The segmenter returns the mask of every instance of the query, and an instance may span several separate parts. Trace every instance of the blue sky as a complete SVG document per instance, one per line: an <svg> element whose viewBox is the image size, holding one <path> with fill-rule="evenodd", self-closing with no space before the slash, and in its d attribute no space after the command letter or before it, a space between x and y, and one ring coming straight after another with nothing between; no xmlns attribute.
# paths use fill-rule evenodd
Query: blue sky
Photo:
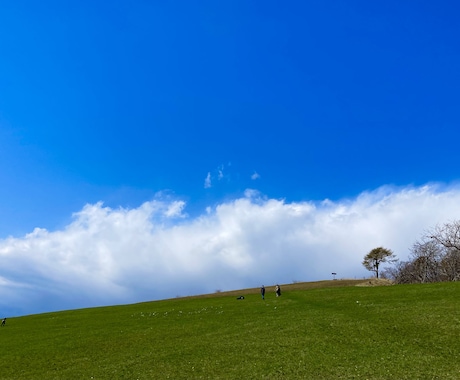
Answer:
<svg viewBox="0 0 460 380"><path fill-rule="evenodd" d="M424 228L458 217L460 111L460 58L458 4L448 1L410 3L354 1L232 2L122 2L82 1L73 4L57 1L33 1L0 2L0 293L12 296L2 307L5 313L17 314L140 300L287 281L325 279L332 270L350 277L366 275L360 263L366 251L383 244L403 256ZM288 225L299 234L338 229L337 214L364 216L376 208L396 205L407 212L400 216L402 225L418 216L404 240L395 233L346 231L356 239L347 252L337 251L335 261L343 264L344 271L330 266L331 257L312 249L312 240L298 242L289 261L285 239L293 234L282 227ZM277 239L260 259L254 255L266 239L264 230L248 228L246 217L255 225L273 222L267 228ZM249 262L270 261L287 256L279 263L256 275L234 269ZM93 298L77 287L88 279L88 273L96 276L101 295ZM129 249L139 244L133 225L146 232L142 255ZM297 269L306 250L315 258L304 272ZM160 278L165 290L151 293L151 287L159 288L154 270L165 271L171 275ZM133 280L147 265L153 267L144 285ZM190 239L200 236L194 252L175 242ZM381 218L370 230L381 232L389 215L379 210ZM140 264L129 269L117 265L121 256ZM53 275L80 271L68 284ZM181 257L187 265L176 267L167 259ZM179 269L194 266L202 268L187 276ZM79 236L89 245L68 245ZM92 233L100 225L113 234ZM158 261L160 244L169 255ZM202 280L209 271L222 275ZM173 234L175 241L165 241L163 235ZM97 271L90 263L97 257Z"/></svg>

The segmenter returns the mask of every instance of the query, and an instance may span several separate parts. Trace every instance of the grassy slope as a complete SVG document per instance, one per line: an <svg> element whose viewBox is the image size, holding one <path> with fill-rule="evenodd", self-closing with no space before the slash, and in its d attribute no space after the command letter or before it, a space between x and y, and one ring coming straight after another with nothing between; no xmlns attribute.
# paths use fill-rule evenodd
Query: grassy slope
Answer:
<svg viewBox="0 0 460 380"><path fill-rule="evenodd" d="M275 298L271 289L267 289L266 301L262 301L256 289L197 297L128 305L50 313L8 319L6 327L0 329L0 343L2 348L1 379L292 379L460 379L460 283L450 283L377 287L355 287L352 282L329 281L283 286L283 297ZM239 302L234 298L242 293L247 297Z"/></svg>

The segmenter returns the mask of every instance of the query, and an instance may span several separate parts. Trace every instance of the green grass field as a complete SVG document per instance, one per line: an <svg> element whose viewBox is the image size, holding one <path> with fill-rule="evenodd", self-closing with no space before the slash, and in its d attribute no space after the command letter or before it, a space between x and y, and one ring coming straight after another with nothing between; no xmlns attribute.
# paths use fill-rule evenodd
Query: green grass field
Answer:
<svg viewBox="0 0 460 380"><path fill-rule="evenodd" d="M284 294L278 299L268 287L265 302L261 299L257 289L128 305L57 312L8 319L5 327L0 328L1 360L0 379L329 379L460 379L460 283L366 287L353 286L357 281L325 281L281 286ZM245 300L236 300L236 295L245 295Z"/></svg>

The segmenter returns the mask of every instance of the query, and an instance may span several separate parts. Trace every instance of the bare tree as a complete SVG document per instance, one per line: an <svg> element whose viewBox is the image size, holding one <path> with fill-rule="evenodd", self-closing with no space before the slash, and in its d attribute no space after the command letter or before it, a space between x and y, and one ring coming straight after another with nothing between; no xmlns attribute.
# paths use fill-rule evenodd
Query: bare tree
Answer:
<svg viewBox="0 0 460 380"><path fill-rule="evenodd" d="M440 226L436 226L432 231L427 234L429 238L433 239L438 243L446 248L455 250L460 252L460 221L453 221Z"/></svg>
<svg viewBox="0 0 460 380"><path fill-rule="evenodd" d="M412 280L411 282L418 282L422 283L429 282L436 282L441 280L440 272L442 256L443 256L443 250L435 240L423 240L415 243L414 244L411 250L412 259L411 264L411 272L410 276Z"/></svg>
<svg viewBox="0 0 460 380"><path fill-rule="evenodd" d="M441 274L444 281L456 281L460 280L460 221L455 221L436 226L427 236L434 242L436 242L439 246L443 248L444 252L441 262Z"/></svg>
<svg viewBox="0 0 460 380"><path fill-rule="evenodd" d="M401 262L393 268L386 271L385 275L390 277L397 283L417 283L445 281L460 281L460 221L453 221L436 227L425 233L419 241L415 242L411 249L411 256L409 261L405 262Z"/></svg>
<svg viewBox="0 0 460 380"><path fill-rule="evenodd" d="M367 270L375 272L377 278L379 278L379 270L380 264L388 262L391 263L397 261L392 251L388 249L382 247L378 247L371 250L364 258L362 264Z"/></svg>
<svg viewBox="0 0 460 380"><path fill-rule="evenodd" d="M391 278L395 283L400 284L414 283L413 268L413 263L409 261L405 262L403 261L396 263L395 267L387 268L384 270L391 274Z"/></svg>
<svg viewBox="0 0 460 380"><path fill-rule="evenodd" d="M397 261L394 266L390 266L386 267L381 271L380 276L381 278L388 279L396 283L404 283L401 279L402 275L404 271L404 266L408 263L401 261Z"/></svg>
<svg viewBox="0 0 460 380"><path fill-rule="evenodd" d="M446 281L460 281L460 251L453 249L447 249L446 253L442 259L441 264L443 280Z"/></svg>

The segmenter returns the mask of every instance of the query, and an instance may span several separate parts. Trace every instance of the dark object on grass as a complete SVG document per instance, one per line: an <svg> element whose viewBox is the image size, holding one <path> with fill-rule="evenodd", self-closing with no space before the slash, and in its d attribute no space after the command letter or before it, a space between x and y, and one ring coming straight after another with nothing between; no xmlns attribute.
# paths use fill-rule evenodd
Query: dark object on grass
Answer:
<svg viewBox="0 0 460 380"><path fill-rule="evenodd" d="M240 296L235 299L240 300L242 300L246 298L244 296Z"/></svg>
<svg viewBox="0 0 460 380"><path fill-rule="evenodd" d="M6 318L5 317L2 321L1 325L2 327L5 326L6 322Z"/></svg>

